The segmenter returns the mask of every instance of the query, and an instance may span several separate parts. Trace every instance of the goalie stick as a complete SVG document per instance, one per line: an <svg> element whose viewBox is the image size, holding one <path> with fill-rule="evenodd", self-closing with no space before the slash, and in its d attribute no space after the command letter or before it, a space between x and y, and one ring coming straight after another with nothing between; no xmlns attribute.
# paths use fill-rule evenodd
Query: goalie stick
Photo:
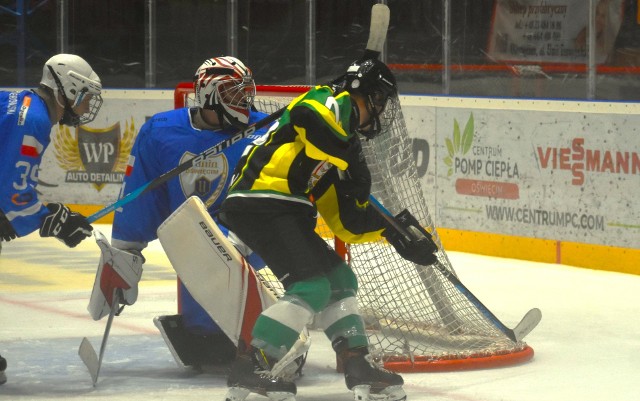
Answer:
<svg viewBox="0 0 640 401"><path fill-rule="evenodd" d="M282 108L242 130L232 136L195 156L136 189L120 199L87 217L87 221L91 223L134 200L139 196L158 187L196 164L212 155L216 154L237 142L278 119L286 110L286 106Z"/></svg>
<svg viewBox="0 0 640 401"><path fill-rule="evenodd" d="M502 323L473 293L450 271L439 261L433 264L452 285L457 289L497 328L510 339L514 342L519 342L537 326L542 317L541 312L538 308L534 308L528 311L514 329L511 329ZM369 198L372 205L389 224L408 239L414 238L406 229L399 224L391 213L371 194Z"/></svg>
<svg viewBox="0 0 640 401"><path fill-rule="evenodd" d="M115 314L116 315L119 308L120 296L119 290L115 290L111 309L104 332L99 354L99 357L87 337L84 337L78 350L78 354L90 373L94 387L96 386L108 338Z"/></svg>

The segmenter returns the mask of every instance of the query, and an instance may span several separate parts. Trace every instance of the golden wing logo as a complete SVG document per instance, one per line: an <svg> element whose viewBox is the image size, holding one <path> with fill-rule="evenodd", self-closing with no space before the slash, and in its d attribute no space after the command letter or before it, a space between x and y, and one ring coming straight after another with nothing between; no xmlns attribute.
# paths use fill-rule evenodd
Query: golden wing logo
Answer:
<svg viewBox="0 0 640 401"><path fill-rule="evenodd" d="M127 160L135 139L135 125L133 119L125 123L125 128L122 133L120 122L106 128L90 128L86 126L77 126L75 136L67 126L58 127L57 133L52 140L56 158L60 167L67 171L65 181L69 183L91 183L99 191L107 184L122 184L126 167Z"/></svg>
<svg viewBox="0 0 640 401"><path fill-rule="evenodd" d="M78 149L78 142L75 135L72 134L70 129L65 125L58 125L58 130L52 141L54 146L54 153L58 162L58 165L63 169L69 171L79 171L83 166Z"/></svg>
<svg viewBox="0 0 640 401"><path fill-rule="evenodd" d="M125 121L125 129L122 135L120 142L120 149L116 163L114 171L123 173L126 172L127 165L129 156L131 152L135 139L136 135L136 131L133 119L133 117L128 125Z"/></svg>

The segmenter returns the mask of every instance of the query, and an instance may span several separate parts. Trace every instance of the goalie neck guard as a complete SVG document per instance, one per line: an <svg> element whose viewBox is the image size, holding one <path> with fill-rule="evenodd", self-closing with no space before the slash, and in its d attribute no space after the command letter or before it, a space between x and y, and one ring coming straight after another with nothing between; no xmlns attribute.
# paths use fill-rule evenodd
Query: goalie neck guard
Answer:
<svg viewBox="0 0 640 401"><path fill-rule="evenodd" d="M197 107L216 111L220 124L224 126L224 122L230 124L238 129L243 129L247 127L251 108L255 97L256 90L251 70L236 58L224 56L206 60L198 69L194 77L195 102Z"/></svg>
<svg viewBox="0 0 640 401"><path fill-rule="evenodd" d="M356 60L348 68L346 73L332 82L332 87L338 92L345 90L354 94L361 95L365 101L366 110L369 116L369 120L357 128L357 132L369 139L385 133L390 129L398 108L396 79L388 67L382 62L373 58Z"/></svg>

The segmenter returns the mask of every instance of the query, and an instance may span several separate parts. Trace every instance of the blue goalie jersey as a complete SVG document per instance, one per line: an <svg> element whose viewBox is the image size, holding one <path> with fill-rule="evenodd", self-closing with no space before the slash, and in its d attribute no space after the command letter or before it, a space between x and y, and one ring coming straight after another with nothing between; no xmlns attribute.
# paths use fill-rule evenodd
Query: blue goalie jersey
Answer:
<svg viewBox="0 0 640 401"><path fill-rule="evenodd" d="M233 171L246 146L264 133L264 128L224 149L221 153L211 156L160 187L142 195L115 213L112 236L117 247L120 241L144 244L157 238L156 231L160 224L189 197L194 195L199 196L213 216L226 195ZM132 150L121 194L130 192L156 178L191 158L225 140L237 132L232 128L217 131L201 130L193 127L189 108L183 108L156 114L142 126ZM249 125L267 116L253 111L250 116Z"/></svg>
<svg viewBox="0 0 640 401"><path fill-rule="evenodd" d="M266 127L229 146L220 153L211 156L161 186L142 195L115 212L112 233L112 243L116 248L141 250L151 241L157 238L156 232L161 223L189 197L195 195L202 199L212 217L217 220L215 213L226 196L234 168L247 145L265 133ZM231 137L237 131L233 128L211 131L194 128L191 113L192 109L182 108L156 114L141 127L131 152L121 194L127 194L206 150ZM180 283L179 300L184 326L192 332L204 335L219 332L219 328ZM249 125L264 118L266 114L252 111L249 121ZM265 264L256 254L248 260L257 269Z"/></svg>

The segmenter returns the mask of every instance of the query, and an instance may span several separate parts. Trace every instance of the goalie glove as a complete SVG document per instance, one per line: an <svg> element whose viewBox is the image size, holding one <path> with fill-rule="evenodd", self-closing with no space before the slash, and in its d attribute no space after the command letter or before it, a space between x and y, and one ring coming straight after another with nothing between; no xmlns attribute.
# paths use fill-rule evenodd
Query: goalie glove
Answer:
<svg viewBox="0 0 640 401"><path fill-rule="evenodd" d="M431 265L437 261L437 256L434 254L439 250L431 236L420 224L414 216L406 209L405 209L394 218L396 222L407 233L404 233L391 225L382 232L382 236L386 238L389 243L393 245L397 252L405 259L417 264L425 266ZM409 234L408 238L405 234Z"/></svg>
<svg viewBox="0 0 640 401"><path fill-rule="evenodd" d="M120 302L126 305L131 305L136 302L138 294L138 284L143 270L142 266L145 260L139 251L135 250L129 251L120 250L111 246L105 236L95 229L94 233L97 243L101 250L101 255L89 304L87 309L94 320L98 320L109 314L113 301L114 290L121 289Z"/></svg>
<svg viewBox="0 0 640 401"><path fill-rule="evenodd" d="M90 236L93 229L85 217L78 213L70 211L68 207L60 203L50 203L45 206L51 212L44 219L39 231L40 237L49 237L54 236L68 246L72 248L78 245L81 241Z"/></svg>

